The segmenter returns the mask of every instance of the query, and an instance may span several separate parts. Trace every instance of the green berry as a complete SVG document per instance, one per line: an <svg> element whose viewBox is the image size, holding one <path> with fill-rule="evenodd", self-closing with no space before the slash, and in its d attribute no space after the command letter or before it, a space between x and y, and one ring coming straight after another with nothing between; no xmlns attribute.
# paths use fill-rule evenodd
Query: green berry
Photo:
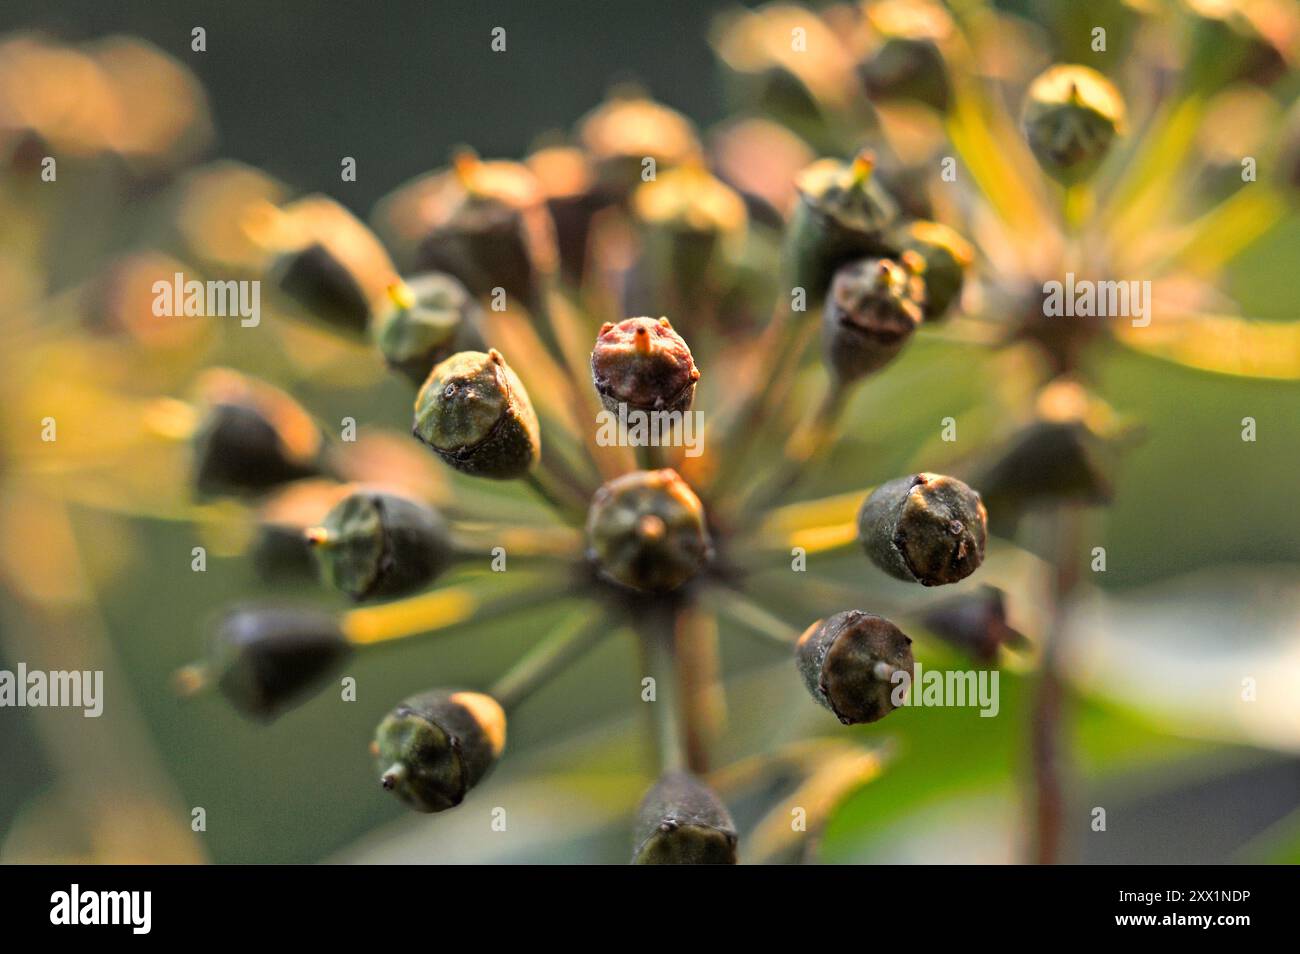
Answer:
<svg viewBox="0 0 1300 954"><path fill-rule="evenodd" d="M220 690L237 709L247 715L270 720L322 681L351 654L352 648L334 618L327 614L292 608L239 608L227 614L215 629L209 645L209 657L205 668Z"/></svg>
<svg viewBox="0 0 1300 954"><path fill-rule="evenodd" d="M359 491L343 499L332 508L320 526L309 529L306 533L326 582L356 600L402 596L425 587L449 566L452 555L448 527L441 515L427 506L387 493Z"/></svg>
<svg viewBox="0 0 1300 954"><path fill-rule="evenodd" d="M506 717L500 705L490 696L470 691L432 690L406 699L388 714L378 726L371 750L377 761L381 785L417 811L433 814L459 805L469 790L479 783L497 761L505 745Z"/></svg>
<svg viewBox="0 0 1300 954"><path fill-rule="evenodd" d="M459 279L474 296L485 296L498 287L527 307L535 307L539 275L554 268L556 256L554 227L548 216L541 188L528 168L518 163L497 161L483 162L466 150L454 156L453 167L436 202L429 202L432 217L424 223L428 230L413 255L418 270L449 273Z"/></svg>
<svg viewBox="0 0 1300 954"><path fill-rule="evenodd" d="M304 248L285 253L276 259L271 268L271 279L277 288L308 312L325 323L356 334L364 334L370 322L370 305L361 287L345 266L322 244L314 243Z"/></svg>
<svg viewBox="0 0 1300 954"><path fill-rule="evenodd" d="M586 528L589 557L602 576L635 590L647 592L665 592L675 589L694 577L712 556L711 542L700 500L685 481L671 468L653 471L635 471L609 481L596 492L591 505Z"/></svg>
<svg viewBox="0 0 1300 954"><path fill-rule="evenodd" d="M951 85L946 61L941 48L953 32L952 19L940 5L910 0L884 0L865 7L864 12L878 40L868 57L860 63L858 70L869 96L880 100L911 99L943 112L947 109L951 96Z"/></svg>
<svg viewBox="0 0 1300 954"><path fill-rule="evenodd" d="M943 317L960 299L966 273L973 261L974 251L969 242L947 226L932 221L915 221L896 231L894 241L900 249L917 253L924 262L925 301L924 306L925 319L933 321Z"/></svg>
<svg viewBox="0 0 1300 954"><path fill-rule="evenodd" d="M1107 504L1113 496L1113 473L1118 455L1118 446L1092 430L1081 420L1039 419L1022 428L977 468L978 481L990 501L1000 510L1015 514L1037 505L1070 501L1092 505Z"/></svg>
<svg viewBox="0 0 1300 954"><path fill-rule="evenodd" d="M858 536L869 558L883 571L899 579L932 586L958 582L973 573L983 561L987 532L987 515L979 494L956 478L928 473L921 473L887 482L874 490L865 501L858 516Z"/></svg>
<svg viewBox="0 0 1300 954"><path fill-rule="evenodd" d="M195 488L203 496L261 494L282 484L322 473L323 437L307 412L283 391L225 369L214 369L206 374L200 387L206 410L193 437L193 471Z"/></svg>
<svg viewBox="0 0 1300 954"><path fill-rule="evenodd" d="M377 318L374 336L388 366L404 375L418 387L425 381L433 367L456 352L485 347L479 327L479 308L462 284L450 275L429 273L392 285L389 290L389 303Z"/></svg>
<svg viewBox="0 0 1300 954"><path fill-rule="evenodd" d="M919 275L890 259L863 259L843 266L836 271L823 310L823 348L826 362L842 382L853 381L883 367L900 352L923 319L924 283ZM907 264L917 264L914 256Z"/></svg>
<svg viewBox="0 0 1300 954"><path fill-rule="evenodd" d="M872 176L876 158L870 153L863 153L847 164L833 159L821 159L802 171L796 181L798 198L788 231L789 252L793 261L795 285L805 288L809 301L818 302L825 296L833 275L840 266L859 258L893 254L885 236L897 216L897 205Z"/></svg>
<svg viewBox="0 0 1300 954"><path fill-rule="evenodd" d="M1114 140L1124 127L1125 108L1118 90L1107 78L1089 67L1073 65L1055 65L1039 75L1029 86L1022 122L1030 148L1044 171L1062 184L1072 185L1090 177L1108 153Z"/></svg>
<svg viewBox="0 0 1300 954"><path fill-rule="evenodd" d="M915 668L910 640L889 620L858 610L849 610L816 622L801 635L796 646L796 662L806 687L815 700L834 713L843 724L858 724L879 721L896 708L893 697L900 681L895 674L906 671L909 681Z"/></svg>
<svg viewBox="0 0 1300 954"><path fill-rule="evenodd" d="M591 355L591 365L594 385L606 409L618 414L620 405L626 405L629 410L683 412L690 408L700 374L687 344L672 328L667 318L638 317L602 326Z"/></svg>
<svg viewBox="0 0 1300 954"><path fill-rule="evenodd" d="M674 772L664 776L646 794L638 810L636 826L636 846L633 856L633 864L735 864L737 860L737 835L734 823L725 806L715 794L694 777L684 772Z"/></svg>
<svg viewBox="0 0 1300 954"><path fill-rule="evenodd" d="M524 476L540 457L540 432L538 420L522 383L495 348L488 352L466 351L454 355L435 366L416 398L413 434L451 467L466 474L495 479L512 479Z"/></svg>
<svg viewBox="0 0 1300 954"><path fill-rule="evenodd" d="M1004 593L995 587L983 586L971 592L961 594L927 609L921 616L921 622L924 627L944 642L984 664L991 664L997 661L1000 648L1005 645L1021 649L1027 642L1025 637L1007 624Z"/></svg>

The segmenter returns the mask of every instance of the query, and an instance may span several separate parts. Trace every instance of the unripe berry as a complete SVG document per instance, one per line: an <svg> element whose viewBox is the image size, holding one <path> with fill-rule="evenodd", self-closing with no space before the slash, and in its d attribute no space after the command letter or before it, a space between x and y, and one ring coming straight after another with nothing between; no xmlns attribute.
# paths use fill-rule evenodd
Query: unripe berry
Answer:
<svg viewBox="0 0 1300 954"><path fill-rule="evenodd" d="M605 408L618 414L620 404L641 411L686 411L691 406L700 372L696 367L690 349L666 318L635 317L602 326L591 355L593 382Z"/></svg>
<svg viewBox="0 0 1300 954"><path fill-rule="evenodd" d="M435 366L416 398L413 434L450 466L466 474L496 479L512 479L524 476L540 457L540 433L538 420L522 383L494 348L487 353L469 351L456 354Z"/></svg>
<svg viewBox="0 0 1300 954"><path fill-rule="evenodd" d="M452 551L447 524L440 514L426 506L390 493L355 491L332 508L320 526L305 531L326 583L359 600L401 596L427 586L451 563Z"/></svg>
<svg viewBox="0 0 1300 954"><path fill-rule="evenodd" d="M910 681L914 668L911 640L887 619L858 610L849 610L816 622L801 635L796 645L796 662L806 687L816 701L831 710L844 725L877 722L896 708L892 698L896 686L895 673L906 672Z"/></svg>
<svg viewBox="0 0 1300 954"><path fill-rule="evenodd" d="M501 706L492 697L475 692L438 689L411 696L391 711L378 726L371 750L376 759L382 787L418 811L426 813L439 812L459 805L469 790L479 783L495 764L505 746L506 718Z"/></svg>
<svg viewBox="0 0 1300 954"><path fill-rule="evenodd" d="M970 592L961 594L927 609L921 616L923 626L946 643L987 665L996 662L1001 647L1022 648L1027 642L1026 638L1007 623L1004 592L992 586L982 586Z"/></svg>
<svg viewBox="0 0 1300 954"><path fill-rule="evenodd" d="M675 589L693 577L712 556L711 542L700 500L682 478L671 468L654 471L635 471L609 481L596 492L591 505L586 528L589 559L606 578L638 591L663 592Z"/></svg>
<svg viewBox="0 0 1300 954"><path fill-rule="evenodd" d="M739 256L748 223L748 213L743 199L736 191L716 178L702 165L691 164L657 174L656 179L640 184L631 198L635 220L641 225L648 264L669 282L678 300L685 304L717 284L728 263Z"/></svg>
<svg viewBox="0 0 1300 954"><path fill-rule="evenodd" d="M925 289L921 277L907 266L920 268L920 260L914 254L904 266L889 259L864 259L844 265L836 271L823 310L823 349L826 362L842 382L853 381L883 367L898 354L922 321Z"/></svg>
<svg viewBox="0 0 1300 954"><path fill-rule="evenodd" d="M632 860L634 864L735 864L737 860L737 833L730 814L716 794L689 773L673 772L662 777L645 796L638 810L636 828L636 846Z"/></svg>
<svg viewBox="0 0 1300 954"><path fill-rule="evenodd" d="M578 136L594 163L601 190L611 199L621 200L643 181L644 160L654 159L656 175L681 164L697 160L703 152L691 122L680 113L639 94L617 91L579 121Z"/></svg>
<svg viewBox="0 0 1300 954"><path fill-rule="evenodd" d="M479 309L462 284L452 276L439 273L428 273L391 286L389 290L389 302L377 317L374 334L375 340L389 367L403 374L417 386L423 384L434 366L457 352L485 347L479 327Z"/></svg>
<svg viewBox="0 0 1300 954"><path fill-rule="evenodd" d="M818 160L801 173L796 182L799 197L788 229L788 244L793 261L795 284L805 289L810 300L817 301L824 297L834 272L844 263L865 257L893 254L885 235L897 216L897 206L872 177L876 160L871 153L863 153L847 164L833 159Z"/></svg>
<svg viewBox="0 0 1300 954"><path fill-rule="evenodd" d="M276 289L326 325L355 334L366 333L374 306L382 300L383 292L397 277L395 269L383 246L369 229L334 201L322 196L309 196L287 206L276 218L270 244L282 248L270 267L270 279Z"/></svg>
<svg viewBox="0 0 1300 954"><path fill-rule="evenodd" d="M225 369L212 369L199 381L200 399L207 409L193 437L193 469L195 486L200 495L257 494L283 484L322 472L323 437L307 412L285 393L269 385Z"/></svg>
<svg viewBox="0 0 1300 954"><path fill-rule="evenodd" d="M896 231L893 238L900 249L917 253L924 262L925 303L923 307L925 318L932 321L942 318L954 304L959 303L966 273L974 260L974 250L970 243L949 227L932 221L915 221Z"/></svg>
<svg viewBox="0 0 1300 954"><path fill-rule="evenodd" d="M509 295L531 307L535 304L538 276L554 269L557 256L553 223L549 219L540 186L528 168L518 163L498 161L483 162L467 150L455 156L451 173L445 173L437 188L418 198L423 208L415 214L420 227L426 230L413 256L417 270L445 272L456 277L476 296L488 295L496 287L504 288Z"/></svg>
<svg viewBox="0 0 1300 954"><path fill-rule="evenodd" d="M352 648L332 616L314 611L288 608L239 608L227 614L214 631L205 668L220 690L237 709L246 715L268 720L276 716L322 680L351 654Z"/></svg>
<svg viewBox="0 0 1300 954"><path fill-rule="evenodd" d="M1115 137L1123 131L1125 116L1124 103L1116 87L1105 77L1089 67L1073 65L1055 65L1039 75L1029 87L1022 122L1030 148L1044 171L1063 184L1072 185L1090 177L1108 153Z"/></svg>
<svg viewBox="0 0 1300 954"><path fill-rule="evenodd" d="M873 99L912 99L942 111L947 109L951 94L951 87L947 65L941 48L953 32L952 20L942 6L913 0L884 0L865 7L864 12L878 40L868 57L860 63L858 70L868 93Z"/></svg>
<svg viewBox="0 0 1300 954"><path fill-rule="evenodd" d="M858 516L858 536L869 558L881 569L895 578L931 586L957 582L973 573L983 561L987 531L987 515L979 494L956 478L929 473L921 473L883 483L868 496Z"/></svg>

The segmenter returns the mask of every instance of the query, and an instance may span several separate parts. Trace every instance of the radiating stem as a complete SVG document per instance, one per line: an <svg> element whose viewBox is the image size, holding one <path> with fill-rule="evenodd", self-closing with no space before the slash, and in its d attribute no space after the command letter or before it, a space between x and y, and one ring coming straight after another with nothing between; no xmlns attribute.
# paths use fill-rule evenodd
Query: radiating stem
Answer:
<svg viewBox="0 0 1300 954"><path fill-rule="evenodd" d="M785 445L783 456L772 473L746 500L744 506L746 510L761 512L780 500L805 474L809 465L833 444L839 423L852 389L849 384L834 376L829 378L822 399L809 419L792 434Z"/></svg>
<svg viewBox="0 0 1300 954"><path fill-rule="evenodd" d="M572 615L517 662L488 691L506 711L515 708L571 663L575 661L602 639L610 630L609 622L601 611L589 607Z"/></svg>
<svg viewBox="0 0 1300 954"><path fill-rule="evenodd" d="M509 559L550 559L558 557L579 557L582 551L582 536L571 527L518 526L460 521L452 525L452 541L458 560L466 562L492 556L494 549L501 547Z"/></svg>
<svg viewBox="0 0 1300 954"><path fill-rule="evenodd" d="M521 479L534 490L542 500L555 510L561 517L570 522L580 524L585 521L587 508L586 503L573 486L557 482L550 472L540 467L534 467Z"/></svg>
<svg viewBox="0 0 1300 954"><path fill-rule="evenodd" d="M799 631L756 603L746 595L724 586L717 586L708 590L708 599L717 607L719 612L739 624L748 632L761 636L766 640L788 649L792 649L799 635Z"/></svg>

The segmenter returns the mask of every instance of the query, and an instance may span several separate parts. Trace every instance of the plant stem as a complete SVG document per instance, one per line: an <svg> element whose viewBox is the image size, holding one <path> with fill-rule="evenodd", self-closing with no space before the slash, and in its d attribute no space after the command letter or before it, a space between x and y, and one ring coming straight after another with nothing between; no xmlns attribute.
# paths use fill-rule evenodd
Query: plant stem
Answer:
<svg viewBox="0 0 1300 954"><path fill-rule="evenodd" d="M586 520L586 504L576 493L572 485L557 482L550 472L540 467L534 467L522 478L539 496L546 503L568 522L580 524Z"/></svg>
<svg viewBox="0 0 1300 954"><path fill-rule="evenodd" d="M748 632L762 637L767 641L791 650L799 635L798 631L753 601L744 594L724 586L717 586L709 590L709 597L717 607L720 613L738 623Z"/></svg>
<svg viewBox="0 0 1300 954"><path fill-rule="evenodd" d="M1063 668L1068 606L1079 579L1078 547L1081 530L1081 513L1076 507L1066 506L1053 515L1055 580L1053 616L1045 642L1041 673L1033 701L1031 735L1034 828L1031 857L1037 864L1057 863L1061 857L1065 811L1065 775L1068 770L1068 741L1065 720L1069 692Z"/></svg>
<svg viewBox="0 0 1300 954"><path fill-rule="evenodd" d="M678 607L674 623L674 653L682 697L681 704L686 731L687 760L695 772L702 773L709 769L709 749L722 732L725 720L725 704L720 676L719 637L716 616L697 605L689 604Z"/></svg>
<svg viewBox="0 0 1300 954"><path fill-rule="evenodd" d="M519 705L568 665L580 657L608 633L610 628L604 614L592 608L588 608L574 614L540 642L497 680L488 693L505 709L510 710Z"/></svg>
<svg viewBox="0 0 1300 954"><path fill-rule="evenodd" d="M743 506L751 512L762 512L780 500L801 478L806 472L808 465L826 451L832 444L851 389L848 384L833 376L828 381L821 401L806 424L801 425L786 443L783 456L770 477L748 497Z"/></svg>
<svg viewBox="0 0 1300 954"><path fill-rule="evenodd" d="M673 650L672 631L663 619L648 619L638 618L636 625L644 673L655 680L655 698L650 704L660 775L689 768L684 732L676 662Z"/></svg>

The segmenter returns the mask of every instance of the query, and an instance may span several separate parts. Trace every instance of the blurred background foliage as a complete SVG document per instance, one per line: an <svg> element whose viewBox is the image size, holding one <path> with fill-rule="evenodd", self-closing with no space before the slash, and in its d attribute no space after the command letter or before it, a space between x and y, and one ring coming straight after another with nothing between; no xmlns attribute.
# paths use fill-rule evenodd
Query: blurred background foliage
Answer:
<svg viewBox="0 0 1300 954"><path fill-rule="evenodd" d="M287 594L259 583L245 560L221 558L220 537L204 538L214 553L206 574L190 571L191 525L156 518L116 519L74 502L65 527L25 509L34 542L79 553L110 669L108 710L100 721L67 712L0 711L0 860L200 858L221 862L548 860L621 860L628 847L627 814L647 783L649 757L627 686L638 678L629 642L613 639L525 707L511 725L510 756L460 813L416 818L377 792L365 744L391 702L434 682L478 684L500 672L545 625L542 617L515 618L428 643L413 641L356 657L348 669L361 686L356 704L343 705L328 691L266 729L244 721L215 697L179 702L170 690L171 673L194 656L205 618L236 599ZM1294 382L1215 375L1113 348L1100 380L1108 402L1146 426L1146 439L1127 456L1111 508L1090 513L1089 536L1107 549L1107 571L1088 580L1109 599L1077 623L1111 659L1133 659L1132 686L1081 651L1076 804L1107 807L1108 832L1090 833L1087 813L1073 818L1071 836L1085 861L1300 861L1300 507L1295 506L1300 428L1300 387ZM569 126L616 81L631 79L705 127L725 116L724 89L707 36L720 4L683 0L630 3L122 3L8 0L0 10L0 33L34 28L71 41L124 33L148 39L192 69L208 96L218 136L211 153L255 165L300 192L324 191L363 218L380 196L470 142L484 155L521 155L542 133ZM864 742L890 742L892 758L880 777L848 795L820 838L823 861L1013 861L1024 824L1026 676L1004 670L1000 716L981 720L976 709L919 709L844 731ZM924 339L855 396L836 455L806 494L843 490L843 475L869 456L872 473L904 472L924 456L942 417L979 407L1003 368L990 352ZM733 684L723 757L840 728L809 703L787 658L726 630L723 648ZM1293 321L1300 312L1300 219L1294 211L1230 267L1225 285L1252 317ZM359 371L344 385L295 369L289 390L328 422L350 414L363 423L404 421L410 398L365 349L335 346ZM42 666L46 647L83 640L87 614L69 611L61 632L6 595L0 667ZM1008 5L1078 45L1092 26L1112 22L1121 37L1125 4L1021 2ZM159 781L149 802L88 810L75 779L85 758L99 771ZM194 364L221 362L282 381L287 361L237 330L197 346ZM1242 676L1260 679L1259 716L1234 718ZM86 278L97 262L67 254L55 288ZM11 581L58 578L29 550ZM920 637L918 658L927 668L961 661ZM108 240L128 249L154 225L146 219ZM510 838L488 831L492 805L509 808ZM489 30L508 28L508 55L488 51ZM357 182L339 183L339 157L357 157ZM189 835L189 807L206 809L207 833ZM207 28L207 53L189 53L191 27ZM1238 440L1243 416L1259 421L1258 443ZM735 805L741 826L759 817L759 806ZM304 585L303 598L341 602ZM1007 568L1007 579L1042 567Z"/></svg>

